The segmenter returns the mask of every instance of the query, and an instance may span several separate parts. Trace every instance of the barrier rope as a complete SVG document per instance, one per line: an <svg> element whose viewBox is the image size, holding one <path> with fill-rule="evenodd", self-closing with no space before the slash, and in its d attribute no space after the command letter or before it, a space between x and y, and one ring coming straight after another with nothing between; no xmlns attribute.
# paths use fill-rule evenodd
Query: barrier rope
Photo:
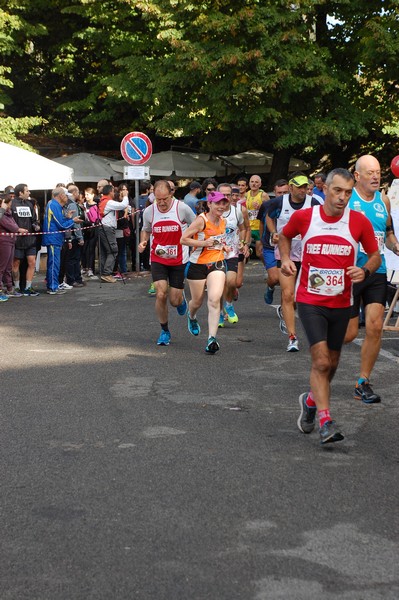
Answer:
<svg viewBox="0 0 399 600"><path fill-rule="evenodd" d="M56 231L43 231L22 233L0 232L0 236L11 237L18 237L35 236L48 234L61 233L75 230L71 227L66 229L60 229ZM100 221L99 223L94 223L88 226L80 227L80 231L88 230L97 228L103 225ZM144 211L144 209L139 209L135 211L133 216L137 215L136 214ZM124 216L117 218L117 221L127 218L129 218ZM133 215L129 215L130 218Z"/></svg>

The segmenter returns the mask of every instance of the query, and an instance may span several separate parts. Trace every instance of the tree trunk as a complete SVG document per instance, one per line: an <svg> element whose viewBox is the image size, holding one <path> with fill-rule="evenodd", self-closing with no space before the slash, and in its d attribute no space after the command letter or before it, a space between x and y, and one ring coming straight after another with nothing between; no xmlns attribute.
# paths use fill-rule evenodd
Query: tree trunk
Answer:
<svg viewBox="0 0 399 600"><path fill-rule="evenodd" d="M276 181L277 180L282 178L286 179L288 177L290 157L291 153L289 149L282 149L274 152L272 164L270 173L268 179L268 186L271 190L273 188Z"/></svg>

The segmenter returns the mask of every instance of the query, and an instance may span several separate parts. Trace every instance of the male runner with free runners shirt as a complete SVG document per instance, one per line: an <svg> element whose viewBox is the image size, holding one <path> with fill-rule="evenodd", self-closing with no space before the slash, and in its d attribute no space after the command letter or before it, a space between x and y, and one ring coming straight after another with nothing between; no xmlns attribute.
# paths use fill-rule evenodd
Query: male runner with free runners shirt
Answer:
<svg viewBox="0 0 399 600"><path fill-rule="evenodd" d="M181 245L180 238L191 222L196 218L189 206L173 197L173 191L169 182L165 180L155 182L154 188L155 202L144 210L143 217L143 225L138 249L140 253L144 251L151 237L151 272L156 292L155 308L161 327L161 332L157 341L157 345L169 346L171 338L168 322L168 308L167 304L168 294L170 304L177 309L179 315L184 316L187 311L187 305L184 293L184 269L189 257L188 247Z"/></svg>
<svg viewBox="0 0 399 600"><path fill-rule="evenodd" d="M296 286L296 297L298 312L310 346L311 362L310 383L311 393L301 394L299 398L301 411L297 424L302 433L311 433L314 428L317 407L320 425L319 431L321 444L339 441L344 438L330 415L330 385L336 371L352 305L352 283L363 282L368 272L375 272L382 263L371 224L365 216L349 209L348 205L354 182L352 174L344 169L335 169L328 174L324 188L326 197L324 205L296 211L285 226L279 236L279 246L281 257L281 273L288 277L295 275L297 269L294 261L290 259L291 240L300 234L302 241L301 267ZM355 266L359 241L367 254L367 260L362 267Z"/></svg>

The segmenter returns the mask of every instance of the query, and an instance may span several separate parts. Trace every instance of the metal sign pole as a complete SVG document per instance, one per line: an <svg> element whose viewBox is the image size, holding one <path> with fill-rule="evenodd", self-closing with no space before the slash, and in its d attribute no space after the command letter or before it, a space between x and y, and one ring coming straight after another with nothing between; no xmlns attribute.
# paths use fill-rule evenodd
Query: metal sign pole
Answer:
<svg viewBox="0 0 399 600"><path fill-rule="evenodd" d="M136 272L139 273L140 271L140 255L138 250L138 246L140 241L140 235L139 226L140 222L139 203L139 191L140 187L139 184L139 180L135 180L135 204L136 212L135 216L136 236Z"/></svg>
<svg viewBox="0 0 399 600"><path fill-rule="evenodd" d="M138 247L140 242L140 232L139 227L140 223L139 200L140 188L139 181L149 177L149 168L142 166L151 158L152 152L152 143L148 136L141 132L130 132L124 136L121 142L121 153L128 165L133 165L124 168L124 179L135 180L135 206L136 212L135 216L136 236L136 265L135 263L136 272L140 272L140 256L138 251Z"/></svg>

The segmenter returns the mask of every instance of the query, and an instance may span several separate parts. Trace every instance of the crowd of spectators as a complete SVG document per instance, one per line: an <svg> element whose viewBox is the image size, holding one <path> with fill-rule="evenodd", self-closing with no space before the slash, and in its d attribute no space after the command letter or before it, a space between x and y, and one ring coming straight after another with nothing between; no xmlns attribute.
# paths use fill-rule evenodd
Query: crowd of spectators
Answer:
<svg viewBox="0 0 399 600"><path fill-rule="evenodd" d="M135 203L135 199L127 183L123 182L117 188L108 180L103 179L98 182L95 188L91 186L80 188L75 184L57 184L52 192L52 196L41 215L39 203L32 196L27 184L22 183L15 186L7 186L1 196L0 219L0 300L5 301L12 297L36 296L40 293L32 286L35 270L39 270L40 261L36 257L47 253L46 285L48 294L61 294L73 288L83 287L89 279L100 279L107 283L113 283L126 277L129 270L136 271L138 263L140 271L148 271L150 267L149 251L144 251L136 261L138 240L142 226L142 212L154 201L153 184L149 181L141 181L139 185L138 212ZM210 193L218 188L218 182L213 178L206 178L202 182L194 181L178 192L175 182L169 181L173 195L184 201L195 214L200 214ZM245 195L249 189L250 180L242 176L237 183L236 194L240 193L241 201L245 202Z"/></svg>

